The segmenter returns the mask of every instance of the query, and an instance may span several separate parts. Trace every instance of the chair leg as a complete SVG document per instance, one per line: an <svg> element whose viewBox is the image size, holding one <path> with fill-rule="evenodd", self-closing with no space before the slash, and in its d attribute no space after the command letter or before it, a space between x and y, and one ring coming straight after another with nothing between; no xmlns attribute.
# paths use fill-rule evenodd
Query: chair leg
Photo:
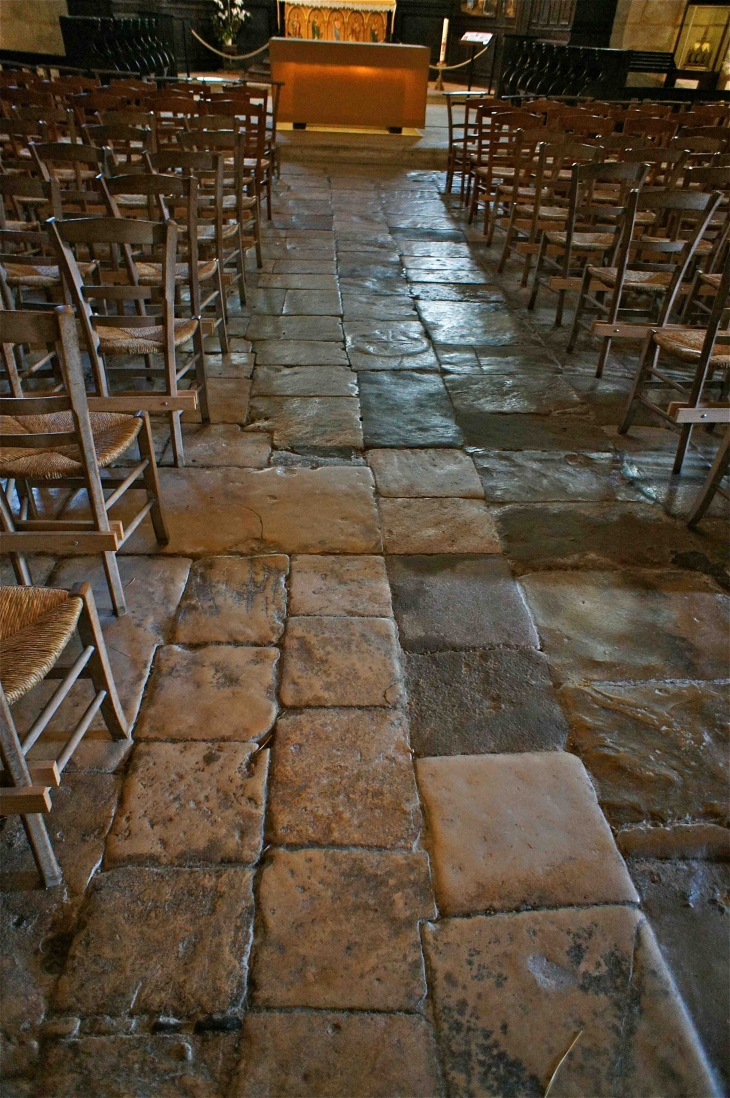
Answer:
<svg viewBox="0 0 730 1098"><path fill-rule="evenodd" d="M14 722L4 693L0 690L0 752L5 770L10 775L15 786L31 786L32 782ZM46 887L53 887L63 882L63 875L54 854L43 816L35 813L20 816L37 866Z"/></svg>
<svg viewBox="0 0 730 1098"><path fill-rule="evenodd" d="M228 329L228 312L219 264L216 273L216 278L217 296L215 300L215 311L217 322L217 328L219 343L221 354L229 354Z"/></svg>
<svg viewBox="0 0 730 1098"><path fill-rule="evenodd" d="M656 364L661 349L653 343L653 333L649 332L643 344L639 362L623 419L618 429L619 434L625 434L633 422L635 405L643 387L644 381Z"/></svg>
<svg viewBox="0 0 730 1098"><path fill-rule="evenodd" d="M606 364L612 343L612 340L608 337L604 337L601 350L598 361L595 376L597 378L601 378Z"/></svg>
<svg viewBox="0 0 730 1098"><path fill-rule="evenodd" d="M115 613L118 617L126 614L127 609L123 586L119 571L116 552L103 552L103 563L113 607Z"/></svg>
<svg viewBox="0 0 730 1098"><path fill-rule="evenodd" d="M30 572L25 556L17 553L9 554L16 581L19 585L32 586L32 580ZM5 492L12 492L12 488L8 485L7 490L0 486L0 519L3 531L13 532L15 528L12 511Z"/></svg>
<svg viewBox="0 0 730 1098"><path fill-rule="evenodd" d="M131 738L129 724L119 699L90 583L86 582L74 586L71 593L83 599L84 606L78 625L79 635L85 647L93 646L94 652L87 666L96 692L105 691L106 697L101 706L102 715L114 740L127 740Z"/></svg>
<svg viewBox="0 0 730 1098"><path fill-rule="evenodd" d="M566 349L568 353L574 350L580 330L580 320L584 309L585 299L588 289L589 283L587 269L583 275L578 301L575 308L574 319Z"/></svg>
<svg viewBox="0 0 730 1098"><path fill-rule="evenodd" d="M170 412L171 438L174 465L178 468L184 467L185 463L184 452L184 447L181 428L181 413L178 411Z"/></svg>
<svg viewBox="0 0 730 1098"><path fill-rule="evenodd" d="M730 428L728 428L718 450L705 482L703 486L695 499L687 519L687 526L694 526L703 518L712 501L722 479L727 473L730 466Z"/></svg>
<svg viewBox="0 0 730 1098"><path fill-rule="evenodd" d="M150 512L150 516L158 543L163 544L168 544L170 539L169 532L161 505L161 493L158 472L154 452L154 445L149 414L145 412L142 416L143 423L138 439L140 458L147 459L148 464L143 473L143 477L148 498L156 501Z"/></svg>
<svg viewBox="0 0 730 1098"><path fill-rule="evenodd" d="M541 243L534 278L532 290L528 304L528 310L532 311L535 307L539 291L540 281L547 245L547 238L544 233Z"/></svg>
<svg viewBox="0 0 730 1098"><path fill-rule="evenodd" d="M529 253L525 256L524 269L521 281L521 287L526 287L529 279L529 273L531 268L532 258L532 254Z"/></svg>

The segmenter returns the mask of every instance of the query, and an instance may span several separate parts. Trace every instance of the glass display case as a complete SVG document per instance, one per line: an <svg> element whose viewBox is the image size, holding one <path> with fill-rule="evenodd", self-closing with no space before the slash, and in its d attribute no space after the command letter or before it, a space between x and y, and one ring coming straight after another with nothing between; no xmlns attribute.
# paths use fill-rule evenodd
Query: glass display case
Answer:
<svg viewBox="0 0 730 1098"><path fill-rule="evenodd" d="M700 4L690 3L687 8L675 53L675 62L677 69L687 73L712 73L720 70L728 47L728 33L730 26L730 5Z"/></svg>

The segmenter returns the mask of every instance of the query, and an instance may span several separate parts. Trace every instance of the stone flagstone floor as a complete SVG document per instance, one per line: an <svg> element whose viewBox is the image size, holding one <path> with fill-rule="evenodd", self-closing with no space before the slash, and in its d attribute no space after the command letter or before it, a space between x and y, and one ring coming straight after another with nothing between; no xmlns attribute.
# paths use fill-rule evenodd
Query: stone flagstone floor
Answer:
<svg viewBox="0 0 730 1098"><path fill-rule="evenodd" d="M178 1098L409 1098L544 1095L562 1057L551 1095L709 1098L727 1087L728 850L724 706L727 695L727 509L720 499L696 534L677 518L704 468L695 454L678 489L667 488L675 436L645 419L624 439L615 430L630 376L631 357L615 361L600 384L592 378L596 352L587 343L569 357L548 305L528 315L513 265L496 277L498 250L467 226L436 172L286 165L266 233L264 271L250 274L248 304L232 319L232 354L209 354L214 424L185 426L188 467L172 469L165 437L159 435L163 488L173 536L163 553L142 528L120 563L131 612L115 621L96 561L33 561L35 580L64 586L92 576L123 701L135 719L134 748L126 755L98 729L86 738L54 799L51 829L66 878L64 887L42 892L20 828L8 821L1 834L3 1094L9 1098ZM17 707L21 726L47 687ZM57 729L84 703L74 699L58 714Z"/></svg>

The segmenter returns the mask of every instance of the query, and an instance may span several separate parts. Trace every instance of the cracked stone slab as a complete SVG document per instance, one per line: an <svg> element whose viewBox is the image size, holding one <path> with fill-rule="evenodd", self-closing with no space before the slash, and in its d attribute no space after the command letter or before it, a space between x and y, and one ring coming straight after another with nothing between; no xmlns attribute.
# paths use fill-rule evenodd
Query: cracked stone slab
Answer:
<svg viewBox="0 0 730 1098"><path fill-rule="evenodd" d="M182 424L186 466L193 468L235 467L266 468L272 448L269 434L244 432L240 424L221 423L217 424ZM172 451L169 445L165 452L165 464L172 464Z"/></svg>
<svg viewBox="0 0 730 1098"><path fill-rule="evenodd" d="M276 643L283 632L286 613L286 579L289 568L288 558L280 555L250 557L222 556L204 558L193 563L179 608L173 639L177 644L233 643L263 645Z"/></svg>
<svg viewBox="0 0 730 1098"><path fill-rule="evenodd" d="M336 397L350 397L357 396L357 377L351 370L343 367L315 366L305 367L289 367L261 366L256 369L253 386L253 396Z"/></svg>
<svg viewBox="0 0 730 1098"><path fill-rule="evenodd" d="M247 338L254 341L261 340L295 340L330 341L337 342L343 340L342 325L338 316L287 316L277 317L262 315L253 315L247 328Z"/></svg>
<svg viewBox="0 0 730 1098"><path fill-rule="evenodd" d="M455 422L453 408L441 378L435 374L419 371L370 371L361 371L358 376L365 443L369 447L460 447L464 438Z"/></svg>
<svg viewBox="0 0 730 1098"><path fill-rule="evenodd" d="M602 429L589 420L576 415L560 415L542 416L524 413L512 415L466 410L463 406L458 412L457 419L468 447L483 450L488 457L489 451L583 451L591 453L612 452L613 448L609 439Z"/></svg>
<svg viewBox="0 0 730 1098"><path fill-rule="evenodd" d="M557 1065L579 1032L581 1037L561 1067L556 1082L557 1094L602 1095L617 1093L671 1096L718 1094L698 1042L667 971L656 951L644 947L654 939L642 915L629 908L613 906L451 919L425 927L424 941L433 987L437 1033L447 1081L452 1092L467 1096L501 1096L508 1092L538 1098L544 1094Z"/></svg>
<svg viewBox="0 0 730 1098"><path fill-rule="evenodd" d="M564 453L544 451L477 451L472 454L487 500L496 503L519 503L576 501L593 502L638 501L642 499L641 491L631 483L624 473L621 460L614 454Z"/></svg>
<svg viewBox="0 0 730 1098"><path fill-rule="evenodd" d="M533 649L498 649L484 651L415 653L405 653L403 659L411 744L415 754L420 756L471 755L493 752L514 752L562 749L566 741L568 726L552 686L548 661L543 654Z"/></svg>
<svg viewBox="0 0 730 1098"><path fill-rule="evenodd" d="M105 842L115 814L121 789L121 778L116 775L101 773L70 774L64 771L61 786L52 790L53 809L45 821L54 851L63 873L65 886L73 897L82 894L102 859ZM22 884L31 891L36 888L39 878L34 858L19 816L7 818L0 836L0 879L8 889L16 889ZM44 753L53 755L46 744Z"/></svg>
<svg viewBox="0 0 730 1098"><path fill-rule="evenodd" d="M368 451L367 459L375 477L378 491L381 496L403 498L434 497L453 497L484 499L484 490L471 458L462 452L455 450L413 450L377 449Z"/></svg>
<svg viewBox="0 0 730 1098"><path fill-rule="evenodd" d="M190 650L171 645L159 649L141 713L134 732L136 740L207 741L244 741L260 738L272 727L276 714L275 689L275 672L279 654L276 648L247 648L219 645Z"/></svg>
<svg viewBox="0 0 730 1098"><path fill-rule="evenodd" d="M538 648L539 639L522 594L504 558L493 555L433 555L387 557L387 565L401 644L406 651L419 652L495 647L501 646Z"/></svg>
<svg viewBox="0 0 730 1098"><path fill-rule="evenodd" d="M340 447L362 449L363 445L362 427L359 412L359 402L356 397L322 396L261 396L251 399L249 422L251 426L270 432L276 448L303 447Z"/></svg>
<svg viewBox="0 0 730 1098"><path fill-rule="evenodd" d="M304 617L289 619L284 639L280 695L284 705L295 707L342 706L396 706L401 698L400 675L397 640L393 621L389 618Z"/></svg>
<svg viewBox="0 0 730 1098"><path fill-rule="evenodd" d="M262 848L264 803L269 751L259 751L255 742L242 743L140 743L134 750L121 801L107 845L105 869L124 864L205 865L228 863L251 865L256 861Z"/></svg>
<svg viewBox="0 0 730 1098"><path fill-rule="evenodd" d="M500 553L502 548L493 516L480 499L446 498L408 499L382 498L378 503L385 552L391 554L439 554Z"/></svg>
<svg viewBox="0 0 730 1098"><path fill-rule="evenodd" d="M726 824L730 816L730 797L727 780L728 746L727 723L730 688L727 683L657 682L628 684L597 682L585 686L565 687L560 692L569 719L571 748L579 753L592 774L604 812L613 825L646 822L670 825L694 820Z"/></svg>
<svg viewBox="0 0 730 1098"><path fill-rule="evenodd" d="M290 585L291 614L295 616L329 616L388 617L392 616L390 591L384 558L377 556L333 556L309 555L292 558Z"/></svg>
<svg viewBox="0 0 730 1098"><path fill-rule="evenodd" d="M729 601L706 577L686 571L634 572L573 571L533 573L520 581L535 620L556 681L606 680L725 679L727 672L727 637Z"/></svg>
<svg viewBox="0 0 730 1098"><path fill-rule="evenodd" d="M164 469L159 472L172 541L163 552L180 555L184 550L196 556L230 552L250 553L271 551L294 552L377 553L382 549L370 470L345 466L325 466L314 469L277 467L266 469ZM131 552L143 552L159 548L151 535L138 529L124 548Z"/></svg>
<svg viewBox="0 0 730 1098"><path fill-rule="evenodd" d="M267 1011L248 1014L244 1020L238 1081L233 1091L235 1098L265 1098L270 1095L296 1095L302 1098L391 1098L420 1095L438 1098L443 1094L433 1034L426 1020L418 1016L374 1013L304 1012L294 1013Z"/></svg>
<svg viewBox="0 0 730 1098"><path fill-rule="evenodd" d="M267 339L257 341L255 348L257 365L311 366L337 365L348 367L349 361L343 346L338 342L326 342L321 340Z"/></svg>
<svg viewBox="0 0 730 1098"><path fill-rule="evenodd" d="M419 835L421 817L408 743L408 728L402 714L380 709L312 709L284 713L277 722L268 797L267 841L278 845L365 846L411 849Z"/></svg>
<svg viewBox="0 0 730 1098"><path fill-rule="evenodd" d="M257 1007L312 1007L322 1009L414 1011L426 991L417 923L434 914L426 854L370 851L304 850L295 851L271 850L261 875L253 955L253 1001Z"/></svg>
<svg viewBox="0 0 730 1098"><path fill-rule="evenodd" d="M443 915L467 915L487 910L513 910L525 907L557 907L573 905L637 902L638 897L600 808L588 774L579 759L566 751L458 756L420 759L415 766L426 813L437 903Z"/></svg>
<svg viewBox="0 0 730 1098"><path fill-rule="evenodd" d="M57 989L56 1005L59 1010L111 1015L157 1013L175 1017L225 1012L240 1006L246 986L250 933L253 914L252 873L248 870L231 867L220 869L123 868L96 876L87 898L84 920L74 938L64 972Z"/></svg>
<svg viewBox="0 0 730 1098"><path fill-rule="evenodd" d="M45 1049L41 1085L56 1098L74 1098L81 1094L93 1094L103 1079L105 1098L127 1098L131 1095L153 1095L157 1098L179 1098L190 1095L196 1098L219 1098L233 1069L237 1034L219 1033L196 1036L185 1034L153 1034L87 1036L51 1043Z"/></svg>

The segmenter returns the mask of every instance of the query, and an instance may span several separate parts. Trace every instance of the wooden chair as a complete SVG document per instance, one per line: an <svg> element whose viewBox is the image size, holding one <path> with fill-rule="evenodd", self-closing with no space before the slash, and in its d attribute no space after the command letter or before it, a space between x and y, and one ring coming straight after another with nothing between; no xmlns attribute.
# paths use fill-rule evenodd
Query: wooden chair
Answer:
<svg viewBox="0 0 730 1098"><path fill-rule="evenodd" d="M566 292L580 290L584 267L591 260L600 262L602 257L614 255L620 238L619 227L625 213L630 189L642 185L647 170L645 165L611 161L594 164L582 162L573 167L567 217L564 226L546 231L541 241L528 309L534 309L541 286L558 293L555 326L561 326Z"/></svg>
<svg viewBox="0 0 730 1098"><path fill-rule="evenodd" d="M56 180L62 187L71 187L78 192L83 191L88 184L93 184L97 177L107 170L108 154L105 149L82 144L69 144L61 142L44 143L31 143L29 147L39 175L45 180Z"/></svg>
<svg viewBox="0 0 730 1098"><path fill-rule="evenodd" d="M657 147L666 147L678 131L678 122L670 119L655 118L643 116L629 116L623 121L623 133L628 136L634 135L649 138Z"/></svg>
<svg viewBox="0 0 730 1098"><path fill-rule="evenodd" d="M476 134L474 119L478 107L497 103L491 96L475 95L468 93L446 93L445 95L446 100L449 137L449 148L446 175L445 193L451 193L455 174L460 176L460 193L463 194L466 168L469 154L474 150ZM459 121L456 112L460 107L463 113Z"/></svg>
<svg viewBox="0 0 730 1098"><path fill-rule="evenodd" d="M101 217L58 222L52 218L49 223L66 290L75 310L90 361L95 390L100 396L123 395L130 401L143 399L123 383L161 382L162 390L146 392L141 406L152 414L164 414L170 421L174 462L179 467L185 463L180 417L183 411L199 407L204 422L209 422L204 346L200 316L175 320L174 305L178 231L175 222L156 223L118 217ZM91 247L97 250L103 245L109 248L112 266L98 271L98 282L86 285L72 248ZM160 282L152 286L142 286L132 249L156 249L161 259ZM90 301L116 302L122 315L93 314ZM117 356L145 359L145 365L113 365L106 360ZM147 304L159 298L159 316L146 315ZM178 349L192 340L192 352L184 352L184 361L178 365ZM136 315L125 315L124 306L128 302L135 304ZM152 366L152 356L161 356L162 366ZM181 382L189 383L189 390L182 390Z"/></svg>
<svg viewBox="0 0 730 1098"><path fill-rule="evenodd" d="M81 130L85 142L98 149L106 149L110 150L109 169L118 174L121 170L129 170L135 164L143 164L144 153L156 151L155 131L150 128L143 128L118 122L110 124L84 125Z"/></svg>
<svg viewBox="0 0 730 1098"><path fill-rule="evenodd" d="M190 316L204 318L213 308L212 327L217 331L221 353L227 354L229 349L227 333L227 311L220 264L216 256L205 260L199 260L198 219L200 210L207 212L209 208L206 198L200 199L198 181L195 176L178 177L164 174L135 174L131 176L120 176L101 183L110 216L123 216L116 201L119 194L127 198L132 195L146 201L149 220L174 221L183 227L180 236L185 251L175 266L176 311L180 312L181 304L178 290L187 285ZM152 256L148 259L143 255L134 260L141 286L162 286L163 265ZM203 299L200 284L209 284L208 292Z"/></svg>
<svg viewBox="0 0 730 1098"><path fill-rule="evenodd" d="M52 847L44 817L52 809L51 790L59 785L62 773L99 711L113 740L131 741L130 727L120 703L90 585L84 582L69 590L32 586L0 587L0 757L3 767L3 784L0 788L0 816L19 815L45 888L62 884L63 876ZM32 747L40 740L58 706L80 678L90 678L95 694L56 758L27 757ZM21 741L10 708L46 678L60 679L58 686ZM59 660L77 633L83 650L70 666L59 666Z"/></svg>
<svg viewBox="0 0 730 1098"><path fill-rule="evenodd" d="M643 339L647 325L662 328L667 325L696 250L721 200L719 191L708 194L680 190L634 191L631 195L620 246L614 263L603 266L586 264L567 351L573 351L581 327L585 327L582 314L589 309L601 318L589 330L603 339L595 376L601 377L613 339ZM649 211L655 216L651 231L635 237L638 210ZM624 306L624 293L643 299L644 305ZM689 238L685 239L682 229L687 220L691 223ZM637 314L647 317L642 326L631 322ZM619 323L619 312L629 310L629 319Z"/></svg>
<svg viewBox="0 0 730 1098"><path fill-rule="evenodd" d="M626 433L632 424L639 403L670 426L679 428L680 436L671 475L680 474L694 425L730 424L730 407L727 402L727 380L730 369L730 335L727 324L728 299L730 295L730 255L725 262L720 285L706 329L694 329L678 326L648 330L619 433ZM715 458L704 485L693 504L687 520L689 525L695 525L703 517L727 470L730 457L730 426L719 444ZM657 388L664 390L671 389L681 397L664 408L651 399L651 391ZM694 367L689 384L678 379L677 374L682 367ZM709 401L706 396L708 384L718 385L719 402ZM673 368L670 374L658 365L661 354L670 357ZM714 375L719 373L721 378L716 383Z"/></svg>
<svg viewBox="0 0 730 1098"><path fill-rule="evenodd" d="M116 554L149 513L158 542L166 544L169 539L162 508L149 416L138 409L145 407L143 395L130 402L87 397L73 311L63 305L51 312L0 311L0 345L56 344L65 392L53 396L0 398L0 476L7 484L0 494L0 553L9 554L19 583L31 584L25 553L45 552L57 555L101 553L114 609L121 616L127 609ZM131 487L145 489L146 501L127 525L109 518L109 513ZM141 460L131 469L123 468L121 479L103 472L126 453L136 440ZM68 491L56 508L40 510L33 487ZM67 502L85 488L90 518L74 518L64 512ZM139 413L130 415L119 409L127 407Z"/></svg>
<svg viewBox="0 0 730 1098"><path fill-rule="evenodd" d="M498 184L510 181L514 178L518 134L522 131L536 128L540 119L526 112L513 110L496 113L490 108L479 108L477 115L477 136L474 152L470 155L465 197L469 205L468 219L470 224L477 212L480 200L484 202L484 234L488 234L492 204Z"/></svg>

